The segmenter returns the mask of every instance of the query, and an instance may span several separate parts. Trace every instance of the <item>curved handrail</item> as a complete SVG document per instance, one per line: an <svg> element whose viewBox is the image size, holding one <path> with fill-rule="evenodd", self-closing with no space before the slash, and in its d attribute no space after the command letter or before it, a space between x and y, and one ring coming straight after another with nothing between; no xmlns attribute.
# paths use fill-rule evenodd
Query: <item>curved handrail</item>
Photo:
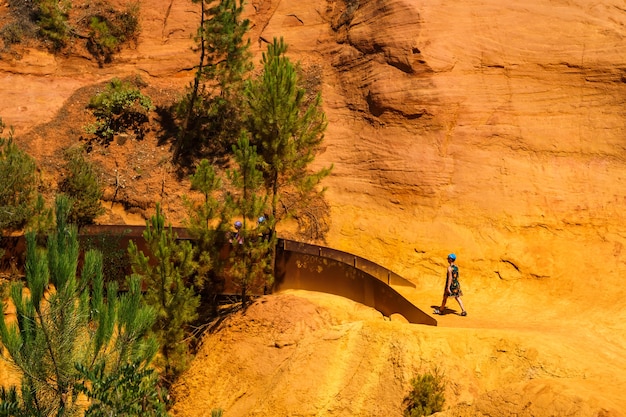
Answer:
<svg viewBox="0 0 626 417"><path fill-rule="evenodd" d="M415 288L415 284L405 279L396 273L386 268L367 259L345 252L322 246L309 244L291 240L282 239L282 244L284 249L301 253L305 253L317 256L336 260L352 266L369 274L388 285L409 286Z"/></svg>
<svg viewBox="0 0 626 417"><path fill-rule="evenodd" d="M432 317L415 306L390 286L384 279L380 279L382 271L388 271L386 275L391 278L391 272L384 268L372 262L341 251L289 240L279 239L277 247L275 270L275 280L273 291L279 291L287 289L300 289L330 293L348 298L376 309L388 317L394 314L400 314L411 323L437 325L437 321ZM409 282L395 274L394 280L401 283Z"/></svg>

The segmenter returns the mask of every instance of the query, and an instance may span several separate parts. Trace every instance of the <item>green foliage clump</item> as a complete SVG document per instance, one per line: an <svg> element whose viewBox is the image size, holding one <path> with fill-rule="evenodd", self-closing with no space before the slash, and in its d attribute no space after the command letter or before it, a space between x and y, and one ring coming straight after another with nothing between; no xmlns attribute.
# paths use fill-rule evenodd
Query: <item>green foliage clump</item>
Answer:
<svg viewBox="0 0 626 417"><path fill-rule="evenodd" d="M120 41L113 33L108 22L100 17L95 16L90 19L90 30L88 44L89 51L98 59L101 64L110 62L113 54L117 49Z"/></svg>
<svg viewBox="0 0 626 417"><path fill-rule="evenodd" d="M136 40L139 32L139 7L138 3L134 3L128 6L126 10L120 12L110 8L99 8L96 14L91 16L89 20L87 48L96 59L100 65L111 62L115 53L119 51L120 46L126 42Z"/></svg>
<svg viewBox="0 0 626 417"><path fill-rule="evenodd" d="M238 284L242 298L242 306L246 308L248 293L256 286L264 286L271 285L273 277L271 265L271 247L275 245L269 234L264 233L267 224L259 223L257 219L264 215L267 204L267 196L262 192L263 180L263 174L260 170L261 159L244 133L233 148L236 169L226 172L233 189L226 194L227 205L231 208L234 213L242 217L242 226L238 231L238 238L233 240L230 254L231 265L230 272L234 283Z"/></svg>
<svg viewBox="0 0 626 417"><path fill-rule="evenodd" d="M132 41L136 40L139 34L140 30L139 18L140 10L139 2L137 1L128 5L126 9L115 14L115 33L125 41Z"/></svg>
<svg viewBox="0 0 626 417"><path fill-rule="evenodd" d="M69 42L71 30L68 20L71 7L71 1L43 0L37 0L35 15L35 19L39 28L39 34L46 40L50 42L53 49L58 50L63 48Z"/></svg>
<svg viewBox="0 0 626 417"><path fill-rule="evenodd" d="M76 13L71 9L76 3L71 0L8 0L10 16L6 23L0 29L0 37L5 51L9 51L13 44L37 37L51 50L55 52L70 50L75 47L86 47L101 66L112 61L114 54L118 52L122 45L136 41L140 32L139 15L140 7L138 1L131 2L122 9L114 8L109 0L92 0L83 7L76 8ZM75 16L80 9L82 16Z"/></svg>
<svg viewBox="0 0 626 417"><path fill-rule="evenodd" d="M434 373L426 373L415 376L411 381L412 388L410 392L404 400L406 407L404 413L404 417L417 417L428 416L443 410L445 399L445 383L442 375L436 368Z"/></svg>
<svg viewBox="0 0 626 417"><path fill-rule="evenodd" d="M133 273L142 278L146 288L145 297L146 303L157 311L157 320L152 329L161 347L161 356L158 363L164 370L163 376L169 384L187 367L190 357L190 351L187 339L189 335L188 325L198 317L199 298L191 282L195 267L193 259L193 249L189 241L179 241L171 226L165 227L165 218L158 203L156 213L147 222L143 236L149 250L147 255L140 250L135 242L131 241L128 247Z"/></svg>
<svg viewBox="0 0 626 417"><path fill-rule="evenodd" d="M24 27L18 22L12 22L5 25L0 28L0 38L3 41L5 49L6 49L12 45L20 43L24 35Z"/></svg>
<svg viewBox="0 0 626 417"><path fill-rule="evenodd" d="M84 394L90 399L91 403L83 415L87 417L134 416L159 417L167 416L165 404L161 399L156 372L153 368L145 368L136 363L124 363L114 374L106 374L104 363L100 363L91 370L82 365L77 365L77 369L84 379L76 387L77 391Z"/></svg>
<svg viewBox="0 0 626 417"><path fill-rule="evenodd" d="M109 83L104 91L92 97L88 106L98 121L86 127L87 132L95 135L108 143L113 139L114 135L131 131L139 138L143 138L145 126L149 119L149 113L153 108L150 97L143 95L139 89L132 83L115 78Z"/></svg>
<svg viewBox="0 0 626 417"><path fill-rule="evenodd" d="M184 203L189 217L186 222L188 232L194 238L196 250L195 254L197 263L195 285L207 295L206 299L211 299L213 295L219 292L219 283L211 278L214 271L219 270L223 262L220 258L220 253L226 242L225 235L229 227L229 222L224 211L224 206L218 198L221 194L222 182L215 169L208 160L204 159L196 166L194 174L190 177L192 190L199 191L203 197L201 201L196 201L184 195Z"/></svg>
<svg viewBox="0 0 626 417"><path fill-rule="evenodd" d="M72 201L72 208L70 214L70 221L80 226L93 223L96 217L104 213L104 208L102 207L101 200L103 193L101 182L97 172L93 165L86 159L82 148L71 148L65 154L67 175L60 185L60 191L64 193L70 197Z"/></svg>
<svg viewBox="0 0 626 417"><path fill-rule="evenodd" d="M19 148L14 141L12 131L10 131L8 137L0 136L0 230L17 230L25 226L35 213L35 208L38 196L37 192L38 180L36 172L36 165L34 159ZM0 135L2 135L5 126L0 118Z"/></svg>
<svg viewBox="0 0 626 417"><path fill-rule="evenodd" d="M79 255L78 230L76 225L67 223L71 203L66 196L60 195L56 201L56 231L49 235L46 249L38 246L35 234L31 232L26 234L25 284L16 281L11 288L11 302L15 308L15 321L4 314L7 309L5 302L0 303L0 339L4 354L22 375L19 395L16 387L0 391L0 416L74 416L86 405L79 399L80 387L93 387L82 391L89 395L93 405L103 397L94 395L105 390L106 384L112 379L124 384L116 389L130 397L143 397L155 408L159 408L159 400L145 396L145 392L138 388L151 386L149 368L158 348L155 339L146 336L155 320L155 311L143 304L139 280L135 278L129 280L127 293L118 296L116 283L109 283L105 291L102 269L102 254L96 251L86 251L79 274ZM128 365L134 367L140 382L126 379ZM117 407L125 408L125 404L119 401L110 403L112 415L124 415L117 412Z"/></svg>
<svg viewBox="0 0 626 417"><path fill-rule="evenodd" d="M0 37L4 43L4 49L9 50L11 45L19 43L26 39L35 37L38 32L38 27L33 19L36 11L36 4L34 0L8 0L6 3L10 14L10 18L0 29Z"/></svg>

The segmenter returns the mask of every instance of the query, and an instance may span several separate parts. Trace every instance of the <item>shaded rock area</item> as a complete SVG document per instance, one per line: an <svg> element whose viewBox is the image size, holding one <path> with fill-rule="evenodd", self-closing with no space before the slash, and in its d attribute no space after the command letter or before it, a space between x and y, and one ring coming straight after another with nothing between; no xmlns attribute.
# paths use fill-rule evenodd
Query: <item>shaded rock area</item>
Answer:
<svg viewBox="0 0 626 417"><path fill-rule="evenodd" d="M623 309L626 231L624 224L626 168L626 8L621 0L532 0L510 4L497 0L427 1L397 0L339 0L305 1L250 0L246 10L252 24L250 35L256 63L273 37L284 36L291 57L320 83L329 125L316 166L335 166L325 183L332 221L325 245L355 254L388 267L416 284L416 288L395 288L425 312L440 302L446 254L457 252L468 317L460 317L454 299L436 328L411 325L330 295L296 292L261 299L244 313L234 314L207 334L196 360L174 390L176 416L200 416L219 406L230 416L258 415L400 416L413 374L439 367L447 377L445 416L625 415L626 409L620 399L626 387L626 314ZM196 59L192 39L199 21L199 6L189 1L141 1L142 31L138 41L102 68L86 54L56 56L27 44L0 59L0 117L15 128L16 140L36 158L50 187L57 182L63 149L80 143L87 99L113 77L141 77L158 106L172 104L191 80ZM100 165L106 185L104 223L142 224L161 200L169 220L179 225L185 217L180 197L188 191L188 183L171 163L171 134L158 127L141 141L121 138L107 148L96 148L90 157ZM2 3L0 17L7 15L8 3Z"/></svg>

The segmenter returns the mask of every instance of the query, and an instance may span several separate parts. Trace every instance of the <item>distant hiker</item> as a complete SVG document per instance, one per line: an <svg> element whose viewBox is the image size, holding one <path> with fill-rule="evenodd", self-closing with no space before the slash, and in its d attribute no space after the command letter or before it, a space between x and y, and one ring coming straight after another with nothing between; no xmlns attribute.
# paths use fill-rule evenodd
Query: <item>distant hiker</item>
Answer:
<svg viewBox="0 0 626 417"><path fill-rule="evenodd" d="M267 219L265 216L261 216L258 218L257 229L260 238L265 241L269 241L270 229L268 224Z"/></svg>
<svg viewBox="0 0 626 417"><path fill-rule="evenodd" d="M446 275L446 282L442 302L440 307L433 310L434 314L443 315L448 297L454 297L462 309L461 316L466 316L467 314L461 299L462 293L458 279L459 273L457 265L455 264L456 258L456 254L452 253L448 255L447 260L449 264Z"/></svg>
<svg viewBox="0 0 626 417"><path fill-rule="evenodd" d="M230 239L230 243L236 242L240 244L243 244L243 237L241 229L243 224L239 221L235 221L234 225L236 232L235 232L233 237Z"/></svg>

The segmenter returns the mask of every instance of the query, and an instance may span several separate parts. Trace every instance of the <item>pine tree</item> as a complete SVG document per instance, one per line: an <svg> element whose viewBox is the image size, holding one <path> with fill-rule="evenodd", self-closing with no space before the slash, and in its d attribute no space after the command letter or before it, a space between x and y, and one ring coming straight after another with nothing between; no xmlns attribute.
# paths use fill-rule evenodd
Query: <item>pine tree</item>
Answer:
<svg viewBox="0 0 626 417"><path fill-rule="evenodd" d="M241 287L242 304L245 309L247 303L248 293L252 285L271 285L273 276L269 267L270 261L270 248L274 243L272 239L266 239L266 235L262 230L266 225L257 220L262 217L266 207L266 197L262 194L263 178L262 173L258 168L260 160L255 147L251 145L245 132L240 138L236 146L233 146L234 159L238 168L228 172L228 176L231 182L232 190L227 196L227 205L233 207L234 212L242 217L242 226L238 232L240 239L232 242L230 275Z"/></svg>
<svg viewBox="0 0 626 417"><path fill-rule="evenodd" d="M197 264L195 285L209 297L213 296L218 292L217 283L210 280L212 272L221 268L222 260L219 255L226 242L226 236L229 226L230 218L226 212L225 207L217 198L223 193L222 182L214 168L207 159L203 159L196 167L195 173L190 177L192 190L199 191L203 197L201 201L195 201L185 195L184 202L189 216L186 222L188 232L193 237L196 250Z"/></svg>
<svg viewBox="0 0 626 417"><path fill-rule="evenodd" d="M297 69L286 56L287 46L282 39L275 39L262 56L263 71L260 77L249 82L247 90L247 98L249 109L248 128L252 136L251 143L256 146L263 161L262 168L269 199L272 236L279 221L305 207L312 198L321 192L317 188L321 180L330 173L331 167L312 172L308 170L323 139L327 123L325 115L321 108L321 95L317 94L311 103L306 101L306 90L301 88ZM285 199L285 190L296 196L288 205ZM284 211L279 211L279 206L286 207Z"/></svg>
<svg viewBox="0 0 626 417"><path fill-rule="evenodd" d="M252 55L249 49L250 41L246 36L250 24L249 20L241 17L244 10L244 0L220 0L212 2L214 6L208 9L209 18L205 23L205 34L207 49L207 56L208 64L205 68L205 75L208 80L215 80L219 85L220 95L228 99L239 99L238 95L243 88L243 83L246 76L253 67L251 60Z"/></svg>
<svg viewBox="0 0 626 417"><path fill-rule="evenodd" d="M71 198L72 202L72 208L70 214L70 220L80 226L93 223L95 218L104 213L104 209L101 203L103 192L100 180L94 167L85 157L82 148L74 148L69 150L65 153L67 176L61 184L60 190Z"/></svg>
<svg viewBox="0 0 626 417"><path fill-rule="evenodd" d="M13 140L13 131L9 130L8 137L0 137L0 230L18 230L25 226L33 214L37 198L38 179L36 173L36 165L34 159L19 148ZM3 133L5 126L0 118L0 135Z"/></svg>
<svg viewBox="0 0 626 417"><path fill-rule="evenodd" d="M188 343L185 339L190 335L188 325L196 319L199 300L191 281L195 266L193 259L193 249L189 241L179 241L171 226L165 227L165 219L160 204L157 204L156 213L147 222L143 236L150 252L147 256L131 241L129 245L129 252L133 272L142 278L146 288L145 295L145 302L157 311L157 319L153 327L153 331L161 347L161 364L164 369L164 377L167 383L171 383L176 376L186 368L190 356Z"/></svg>
<svg viewBox="0 0 626 417"><path fill-rule="evenodd" d="M26 235L27 246L25 272L26 288L19 282L11 287L11 300L15 308L15 321L5 316L6 306L0 303L0 338L9 359L21 374L20 396L15 388L0 391L0 415L68 416L75 415L82 406L76 401L86 380L85 374L101 368L98 380L91 381L93 386L104 378L115 377L130 363L140 371L147 371L157 349L156 340L145 337L155 318L153 310L142 306L138 279L130 280L128 294L119 297L116 283L109 283L105 294L102 270L102 255L96 251L85 252L81 276L77 275L78 270L79 248L76 225L67 223L70 206L66 196L58 196L56 202L56 231L48 237L47 249L37 247L36 235L31 232Z"/></svg>
<svg viewBox="0 0 626 417"><path fill-rule="evenodd" d="M242 123L242 111L244 80L253 67L249 48L250 40L245 38L249 28L249 20L241 17L245 3L241 0L193 0L201 4L200 23L196 39L200 53L199 61L193 83L186 97L179 103L177 112L182 119L182 126L174 152L174 159L178 159L182 152L191 150L194 141L196 150L203 146L210 145L214 151L227 151L229 146L238 138ZM209 138L212 143L202 143Z"/></svg>

